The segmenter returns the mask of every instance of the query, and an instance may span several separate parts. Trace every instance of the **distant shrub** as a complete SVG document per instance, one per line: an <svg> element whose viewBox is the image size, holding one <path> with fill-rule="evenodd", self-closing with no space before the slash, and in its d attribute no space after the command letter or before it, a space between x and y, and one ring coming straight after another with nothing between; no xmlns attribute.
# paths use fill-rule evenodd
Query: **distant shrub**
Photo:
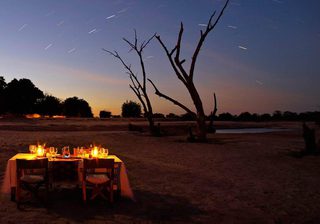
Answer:
<svg viewBox="0 0 320 224"><path fill-rule="evenodd" d="M171 119L177 119L181 118L177 115L173 113L170 113L166 115L166 118Z"/></svg>
<svg viewBox="0 0 320 224"><path fill-rule="evenodd" d="M112 114L110 111L106 111L102 110L101 112L100 110L99 117L102 118L110 118Z"/></svg>
<svg viewBox="0 0 320 224"><path fill-rule="evenodd" d="M126 117L124 118L131 117L140 117L141 115L141 107L139 103L132 101L126 101L122 106L122 117Z"/></svg>
<svg viewBox="0 0 320 224"><path fill-rule="evenodd" d="M68 117L88 117L92 118L93 116L91 109L91 108L86 100L80 99L77 97L69 97L71 98L67 98L63 103L63 114Z"/></svg>
<svg viewBox="0 0 320 224"><path fill-rule="evenodd" d="M186 114L183 114L179 117L184 121L194 121L195 120L195 116L194 118L191 114L188 113L184 113Z"/></svg>
<svg viewBox="0 0 320 224"><path fill-rule="evenodd" d="M165 118L165 115L161 113L154 113L153 116L153 118Z"/></svg>
<svg viewBox="0 0 320 224"><path fill-rule="evenodd" d="M222 121L231 121L235 119L233 115L229 113L221 113L220 115L219 113L218 119Z"/></svg>

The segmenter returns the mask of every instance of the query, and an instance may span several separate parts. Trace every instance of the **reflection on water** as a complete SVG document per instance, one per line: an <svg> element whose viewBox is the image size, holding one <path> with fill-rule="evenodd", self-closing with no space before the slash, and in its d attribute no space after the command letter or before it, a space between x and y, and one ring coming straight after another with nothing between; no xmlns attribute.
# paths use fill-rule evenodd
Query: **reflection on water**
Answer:
<svg viewBox="0 0 320 224"><path fill-rule="evenodd" d="M271 128L240 128L238 129L218 129L217 128L216 133L223 133L238 134L255 133L266 133L271 132L286 131L290 129Z"/></svg>

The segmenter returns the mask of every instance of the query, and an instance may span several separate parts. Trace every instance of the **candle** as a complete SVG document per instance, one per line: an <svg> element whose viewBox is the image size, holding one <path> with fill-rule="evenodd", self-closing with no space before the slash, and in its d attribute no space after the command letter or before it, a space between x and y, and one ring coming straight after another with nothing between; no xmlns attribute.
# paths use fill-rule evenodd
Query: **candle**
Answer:
<svg viewBox="0 0 320 224"><path fill-rule="evenodd" d="M44 156L45 151L43 147L40 145L38 145L37 150L37 156L41 157Z"/></svg>
<svg viewBox="0 0 320 224"><path fill-rule="evenodd" d="M92 157L98 157L98 151L99 153L98 148L97 146L96 146L92 149L91 153Z"/></svg>

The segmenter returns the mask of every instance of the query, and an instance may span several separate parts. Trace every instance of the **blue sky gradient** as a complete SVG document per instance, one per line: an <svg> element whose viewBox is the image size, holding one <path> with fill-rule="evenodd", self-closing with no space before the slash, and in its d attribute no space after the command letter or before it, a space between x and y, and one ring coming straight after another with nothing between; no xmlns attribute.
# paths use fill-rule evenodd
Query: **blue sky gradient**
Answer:
<svg viewBox="0 0 320 224"><path fill-rule="evenodd" d="M30 0L23 1L11 0L0 0L0 73L8 82L15 78L29 78L41 89L62 99L74 96L81 97L88 101L96 115L103 109L119 114L122 103L126 100L137 100L128 86L129 80L121 64L101 49L115 50L141 74L137 59L133 52L128 53L129 48L122 38L133 39L133 29L137 30L138 36L141 40L146 39L156 33L160 34L164 42L171 48L175 44L180 22L184 21L185 31L183 38L183 55L187 61L187 66L199 37L199 30L205 28L200 24L205 24L213 11L221 9L225 1L213 0L155 0L117 1L80 0L58 1ZM289 110L298 112L320 110L320 25L320 1L314 0L303 1L293 0L232 0L216 29L209 35L200 53L196 67L195 82L201 94L206 113L212 109L212 93L216 92L218 99L218 113L226 112L237 113L247 111L260 113L265 112L271 113L276 110ZM162 91L180 100L191 108L193 107L187 92L173 72L158 42L154 39L144 53L148 75ZM154 95L152 87L148 85L155 112L167 113L172 112L180 114L185 112L170 103Z"/></svg>

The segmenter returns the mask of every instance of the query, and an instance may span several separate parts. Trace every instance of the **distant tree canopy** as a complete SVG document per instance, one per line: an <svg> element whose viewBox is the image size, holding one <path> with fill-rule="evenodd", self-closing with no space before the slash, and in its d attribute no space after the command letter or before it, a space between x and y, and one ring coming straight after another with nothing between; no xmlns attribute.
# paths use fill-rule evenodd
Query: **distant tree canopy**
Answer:
<svg viewBox="0 0 320 224"><path fill-rule="evenodd" d="M110 118L112 114L110 111L108 111L102 110L104 111L100 111L99 116L101 118Z"/></svg>
<svg viewBox="0 0 320 224"><path fill-rule="evenodd" d="M6 112L5 100L4 93L6 86L7 85L4 78L0 76L0 114L4 114L2 113Z"/></svg>
<svg viewBox="0 0 320 224"><path fill-rule="evenodd" d="M45 95L44 97L37 101L36 105L37 113L41 114L42 115L47 115L51 116L56 115L61 115L62 113L62 105L61 100L51 95Z"/></svg>
<svg viewBox="0 0 320 224"><path fill-rule="evenodd" d="M303 112L298 114L298 113L288 111L282 112L278 110L271 114L265 113L260 115L260 114L245 112L241 113L237 116L238 115L233 115L229 113L224 113L220 114L217 118L217 120L224 121L253 121L257 122L262 121L314 121L319 122L320 120L320 112L317 111L313 112Z"/></svg>
<svg viewBox="0 0 320 224"><path fill-rule="evenodd" d="M5 111L3 112L7 112L15 114L23 114L34 113L35 111L35 103L39 100L44 97L44 95L42 91L36 87L35 86L29 79L24 79L16 80L18 79L14 79L9 83L8 83L4 89L3 94L3 98L5 107Z"/></svg>
<svg viewBox="0 0 320 224"><path fill-rule="evenodd" d="M126 101L122 106L122 117L140 117L141 115L141 108L140 104L133 101Z"/></svg>
<svg viewBox="0 0 320 224"><path fill-rule="evenodd" d="M153 116L153 118L165 118L165 115L161 113L154 113Z"/></svg>
<svg viewBox="0 0 320 224"><path fill-rule="evenodd" d="M88 102L82 99L80 99L77 97L70 97L72 98L67 98L63 103L63 112L65 116L70 117L93 117L92 110L91 112L91 108L88 103Z"/></svg>
<svg viewBox="0 0 320 224"><path fill-rule="evenodd" d="M173 113L170 113L166 115L166 118L169 119L178 119L179 117L179 116Z"/></svg>
<svg viewBox="0 0 320 224"><path fill-rule="evenodd" d="M45 94L38 88L33 84L31 80L23 78L18 80L14 79L7 84L2 76L0 76L0 114L5 114L5 113L17 115L23 115L27 114L38 113L42 115L47 115L51 116L56 115L63 115L71 117L93 117L91 109L89 105L85 100L75 97L66 99L62 104L61 100L51 95Z"/></svg>

